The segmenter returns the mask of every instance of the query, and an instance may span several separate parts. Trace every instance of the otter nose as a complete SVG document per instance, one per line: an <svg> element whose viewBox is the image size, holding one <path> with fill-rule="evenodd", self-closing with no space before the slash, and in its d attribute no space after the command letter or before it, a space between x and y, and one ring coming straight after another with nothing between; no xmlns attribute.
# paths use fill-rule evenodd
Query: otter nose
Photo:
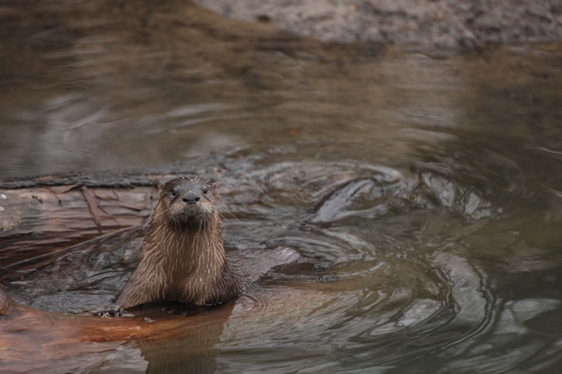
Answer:
<svg viewBox="0 0 562 374"><path fill-rule="evenodd" d="M201 199L200 198L200 197L194 193L189 192L186 196L185 195L182 199L185 203L190 204L194 204Z"/></svg>

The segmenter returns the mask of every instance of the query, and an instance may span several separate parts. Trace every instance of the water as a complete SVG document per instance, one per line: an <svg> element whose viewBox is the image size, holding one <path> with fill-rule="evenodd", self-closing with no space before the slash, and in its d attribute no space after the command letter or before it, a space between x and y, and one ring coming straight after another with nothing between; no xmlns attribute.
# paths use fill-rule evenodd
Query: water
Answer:
<svg viewBox="0 0 562 374"><path fill-rule="evenodd" d="M225 207L241 218L224 221L225 244L241 249L288 245L299 249L306 261L277 270L236 302L229 317L199 336L186 336L165 342L146 340L125 344L84 372L195 371L204 372L407 373L550 373L562 371L561 206L562 176L562 47L558 44L504 47L469 53L381 50L369 44L325 46L313 40L292 38L265 26L229 20L181 2L124 4L84 1L71 6L63 1L49 1L30 9L6 6L0 28L5 46L0 57L0 145L0 176L58 173L78 169L121 169L184 160L219 182ZM111 299L131 269L114 267L125 252L82 258L83 270L45 290L11 285L15 295L37 308L68 312L79 299L85 309ZM210 153L224 155L220 164Z"/></svg>

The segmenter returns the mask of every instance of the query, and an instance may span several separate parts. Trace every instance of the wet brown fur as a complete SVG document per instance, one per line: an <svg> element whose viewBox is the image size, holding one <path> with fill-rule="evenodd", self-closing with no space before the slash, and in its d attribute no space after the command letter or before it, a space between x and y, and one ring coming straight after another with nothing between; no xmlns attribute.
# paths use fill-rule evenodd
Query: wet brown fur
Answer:
<svg viewBox="0 0 562 374"><path fill-rule="evenodd" d="M116 304L122 307L127 308L142 304L172 300L199 305L225 302L237 296L241 290L240 280L228 262L225 253L220 225L220 218L216 208L218 197L216 186L199 177L184 177L174 179L160 186L160 198L153 215L148 234L144 240L141 251L139 264L117 297ZM195 203L188 204L181 199L187 199L188 194L197 195L200 199ZM205 194L203 189L209 189Z"/></svg>

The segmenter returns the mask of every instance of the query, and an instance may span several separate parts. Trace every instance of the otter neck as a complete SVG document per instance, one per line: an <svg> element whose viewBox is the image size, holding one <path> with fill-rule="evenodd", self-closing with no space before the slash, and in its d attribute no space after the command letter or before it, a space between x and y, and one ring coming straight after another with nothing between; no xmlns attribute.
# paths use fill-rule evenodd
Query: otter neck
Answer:
<svg viewBox="0 0 562 374"><path fill-rule="evenodd" d="M217 216L203 220L199 220L182 224L171 224L167 222L155 222L151 223L151 229L143 246L142 257L148 256L159 259L163 267L169 269L168 274L174 279L188 277L198 281L202 279L208 281L221 276L226 265L226 256L223 244L218 213L213 213Z"/></svg>

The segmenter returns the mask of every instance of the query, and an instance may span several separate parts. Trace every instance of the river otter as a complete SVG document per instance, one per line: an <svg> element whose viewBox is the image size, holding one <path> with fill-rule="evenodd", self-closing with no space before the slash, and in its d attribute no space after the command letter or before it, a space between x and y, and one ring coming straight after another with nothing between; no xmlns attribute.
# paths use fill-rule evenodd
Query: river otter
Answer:
<svg viewBox="0 0 562 374"><path fill-rule="evenodd" d="M140 263L116 298L116 304L123 309L142 304L172 300L199 305L222 303L236 297L242 290L241 278L232 268L226 258L220 226L220 219L216 206L218 195L217 187L201 177L180 177L159 186L160 198L151 220L148 233L143 242L140 257Z"/></svg>

